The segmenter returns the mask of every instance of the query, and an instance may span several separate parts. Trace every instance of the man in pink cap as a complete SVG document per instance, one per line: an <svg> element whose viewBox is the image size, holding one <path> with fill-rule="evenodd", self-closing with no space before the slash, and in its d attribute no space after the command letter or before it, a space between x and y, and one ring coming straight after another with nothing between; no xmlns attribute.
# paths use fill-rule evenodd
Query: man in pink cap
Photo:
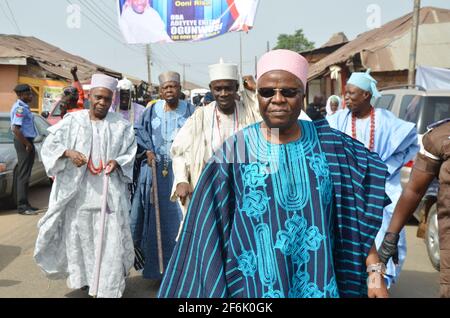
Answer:
<svg viewBox="0 0 450 318"><path fill-rule="evenodd" d="M264 121L245 128L227 140L216 152L203 171L193 195L179 241L175 249L160 288L159 297L206 297L271 298L290 297L294 298L313 297L387 297L387 290L381 277L383 273L374 246L374 239L381 224L383 208L388 202L384 189L386 168L377 155L366 150L362 144L329 127L325 120L312 122L298 119L302 109L308 69L308 62L297 53L286 50L274 50L263 55L259 61L257 86L259 109Z"/></svg>
<svg viewBox="0 0 450 318"><path fill-rule="evenodd" d="M107 200L108 212L105 227L106 236L104 240L100 268L100 276L97 297L120 297L125 289L125 277L134 263L134 252L129 223L130 200L127 184L132 182L134 160L137 148L134 131L130 123L117 113L108 112L117 83L117 79L101 74L91 76L90 109L69 113L59 122L48 129L49 134L41 150L42 160L49 176L55 176L50 198L48 210L38 225L39 231L34 254L35 261L45 274L52 279L67 278L68 287L74 289L91 287L94 282L94 274L97 242L102 239L99 234L101 223L100 213L101 209L104 175L109 174Z"/></svg>

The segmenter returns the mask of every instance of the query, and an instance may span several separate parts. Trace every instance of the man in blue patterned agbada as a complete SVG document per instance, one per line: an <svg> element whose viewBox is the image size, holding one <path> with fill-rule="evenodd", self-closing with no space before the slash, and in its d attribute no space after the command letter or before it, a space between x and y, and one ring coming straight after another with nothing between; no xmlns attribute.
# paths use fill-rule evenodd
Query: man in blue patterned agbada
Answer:
<svg viewBox="0 0 450 318"><path fill-rule="evenodd" d="M375 237L381 225L383 208L389 201L385 193L386 167L377 155L366 150L363 144L329 127L325 120L309 122L298 119L302 108L307 77L308 63L300 54L287 50L275 50L265 54L258 62L258 94L259 108L264 121L247 127L228 139L214 155L205 168L195 189L179 241L173 253L159 291L159 297L214 298L222 297L261 298L387 297L387 290L382 277L384 269L378 258L374 245Z"/></svg>
<svg viewBox="0 0 450 318"><path fill-rule="evenodd" d="M180 74L173 72L166 72L159 75L161 100L145 110L141 117L140 123L135 126L136 138L138 146L138 154L145 153L145 157L141 162L138 184L133 199L131 213L131 229L137 257L135 264L135 269L143 269L143 277L147 279L161 279L157 246L156 207L152 191L156 180L157 184L160 218L160 224L162 247L163 268L166 268L175 245L177 236L182 218L182 212L178 204L170 201L170 193L174 178L170 150L174 139L177 133L194 111L194 106L186 101L180 99L181 90L180 81ZM156 160L156 176L152 175L152 160Z"/></svg>

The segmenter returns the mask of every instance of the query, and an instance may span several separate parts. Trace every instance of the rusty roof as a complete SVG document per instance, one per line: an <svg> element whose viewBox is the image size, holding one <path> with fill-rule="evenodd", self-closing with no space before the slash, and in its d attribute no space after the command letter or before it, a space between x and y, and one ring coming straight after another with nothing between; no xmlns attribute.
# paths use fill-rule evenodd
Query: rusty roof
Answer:
<svg viewBox="0 0 450 318"><path fill-rule="evenodd" d="M101 72L121 79L121 73L112 70L89 61L83 58L69 53L34 37L29 37L14 35L8 35L0 34L0 57L9 58L28 58L33 60L46 71L59 77L68 80L72 80L72 76L70 70L73 66L77 65L78 69L78 76L81 81L89 79L95 72Z"/></svg>
<svg viewBox="0 0 450 318"><path fill-rule="evenodd" d="M338 64L344 63L351 59L356 55L360 54L363 66L370 68L374 71L387 71L404 69L404 63L398 63L399 57L399 50L405 51L401 58L407 62L409 54L409 46L404 45L405 43L394 48L397 52L392 53L391 47L393 43L404 40L411 30L413 13L409 13L378 28L361 34L356 38L321 60L310 67L308 78L313 79L327 71L328 67ZM420 24L422 28L425 25L450 23L450 10L432 7L425 7L420 9ZM421 42L425 37L423 33L421 36L419 30L419 47L421 46ZM449 32L442 31L439 35L448 37ZM431 53L434 53L436 49L436 44L432 50ZM448 41L441 42L448 45ZM428 29L428 34L433 32Z"/></svg>

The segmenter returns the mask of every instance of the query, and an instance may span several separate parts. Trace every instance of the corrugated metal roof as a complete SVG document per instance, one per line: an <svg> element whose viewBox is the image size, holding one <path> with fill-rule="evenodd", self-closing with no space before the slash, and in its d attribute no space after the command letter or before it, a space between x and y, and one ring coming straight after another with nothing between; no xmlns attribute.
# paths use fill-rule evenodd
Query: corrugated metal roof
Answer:
<svg viewBox="0 0 450 318"><path fill-rule="evenodd" d="M71 80L72 76L69 70L76 64L78 68L78 76L80 80L84 80L89 79L96 72L100 71L112 76L120 78L122 74L91 62L79 56L73 55L34 37L27 37L15 35L8 35L0 34L0 57L7 57L11 58L24 57L33 59L44 69L49 72L67 80Z"/></svg>
<svg viewBox="0 0 450 318"><path fill-rule="evenodd" d="M411 13L385 24L379 28L364 33L360 35L355 39L321 60L310 67L308 78L312 79L327 71L328 67L338 64L344 63L358 54L360 54L362 63L366 68L370 68L375 72L402 70L407 69L404 62L408 63L409 52L410 34L412 23L412 13ZM450 55L449 53L450 33L447 23L450 23L450 10L432 7L423 7L420 12L420 23L418 51L418 63L431 66L433 61L440 60L441 67L450 67ZM446 54L447 57L444 60L440 57ZM449 65L443 65L441 64L448 61ZM433 41L429 42L432 35Z"/></svg>

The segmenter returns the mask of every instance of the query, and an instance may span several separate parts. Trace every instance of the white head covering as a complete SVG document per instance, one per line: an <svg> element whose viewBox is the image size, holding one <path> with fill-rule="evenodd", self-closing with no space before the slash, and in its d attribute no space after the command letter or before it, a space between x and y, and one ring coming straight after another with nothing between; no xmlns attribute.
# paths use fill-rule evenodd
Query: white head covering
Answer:
<svg viewBox="0 0 450 318"><path fill-rule="evenodd" d="M118 82L117 79L104 74L93 74L91 80L91 89L98 88L100 87L105 88L113 92L116 90Z"/></svg>
<svg viewBox="0 0 450 318"><path fill-rule="evenodd" d="M331 115L335 113L331 109L331 105L330 105L332 100L338 101L338 107L336 111L336 112L342 109L344 109L342 102L340 97L336 95L333 95L329 97L327 101L326 108L327 115Z"/></svg>
<svg viewBox="0 0 450 318"><path fill-rule="evenodd" d="M238 70L238 66L235 64L228 63L224 63L222 58L221 58L218 64L209 65L209 71L210 81L223 80L234 80L238 81L239 79Z"/></svg>
<svg viewBox="0 0 450 318"><path fill-rule="evenodd" d="M122 90L133 90L134 86L133 86L132 82L125 77L123 79L118 82L117 89Z"/></svg>
<svg viewBox="0 0 450 318"><path fill-rule="evenodd" d="M168 71L170 72L165 72L160 74L159 77L159 81L160 85L162 85L167 82L172 81L179 83L180 83L180 74L176 72Z"/></svg>

